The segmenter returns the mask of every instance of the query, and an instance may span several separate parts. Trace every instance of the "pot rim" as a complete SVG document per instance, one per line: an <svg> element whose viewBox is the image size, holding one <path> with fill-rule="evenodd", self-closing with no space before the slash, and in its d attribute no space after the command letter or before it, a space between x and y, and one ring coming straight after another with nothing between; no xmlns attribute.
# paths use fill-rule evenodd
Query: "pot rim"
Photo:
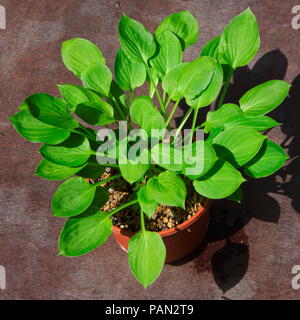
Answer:
<svg viewBox="0 0 300 320"><path fill-rule="evenodd" d="M191 225L206 212L210 205L212 201L211 199L206 198L203 207L190 218L190 219L186 220L180 224L173 228L161 231L154 231L157 233L161 235L161 237L165 237L170 236L188 228ZM112 225L112 227L113 231L122 235L127 236L125 235L131 236L137 232L134 232L126 229L122 229L114 225Z"/></svg>

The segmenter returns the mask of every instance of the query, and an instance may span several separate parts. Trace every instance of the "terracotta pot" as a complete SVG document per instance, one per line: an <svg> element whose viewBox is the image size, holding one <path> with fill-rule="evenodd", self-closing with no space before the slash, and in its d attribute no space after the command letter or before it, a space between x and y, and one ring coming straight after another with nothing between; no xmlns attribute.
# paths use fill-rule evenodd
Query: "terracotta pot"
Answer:
<svg viewBox="0 0 300 320"><path fill-rule="evenodd" d="M192 252L201 244L205 237L208 228L209 220L209 207L211 203L211 200L206 200L204 207L197 212L194 216L175 227L170 229L158 232L162 237L166 247L167 253L166 259L166 263L170 263L181 259L185 257ZM123 250L127 251L128 247L128 242L130 238L134 235L134 232L122 229L118 227L113 225L113 235L115 239L120 246Z"/></svg>

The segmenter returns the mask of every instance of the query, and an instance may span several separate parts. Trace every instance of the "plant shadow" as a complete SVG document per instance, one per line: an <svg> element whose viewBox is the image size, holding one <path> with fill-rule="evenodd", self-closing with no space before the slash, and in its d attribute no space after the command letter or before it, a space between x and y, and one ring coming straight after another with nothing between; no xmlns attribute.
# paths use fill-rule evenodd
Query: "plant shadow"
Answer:
<svg viewBox="0 0 300 320"><path fill-rule="evenodd" d="M249 253L249 244L247 236L243 231L243 227L253 218L271 223L279 223L281 208L279 202L269 194L280 194L290 198L293 209L300 214L300 200L299 196L300 184L300 142L299 138L300 132L300 74L293 81L289 95L279 107L270 113L271 117L282 124L280 128L285 137L283 141L276 140L286 151L290 159L285 166L272 176L260 179L247 179L248 183L243 186L244 197L242 203L238 204L225 199L214 201L210 211L210 226L204 243L189 256L171 265L181 265L193 260L193 266L197 272L212 272L216 283L223 293L232 288L243 278L248 269ZM274 79L284 79L288 65L287 57L279 50L274 50L267 53L258 60L252 69L247 66L238 68L234 75L233 82L230 86L224 103L236 103L247 90L266 81ZM185 113L189 107L183 104L179 106ZM206 117L207 109L202 112L201 117ZM177 118L176 125L181 121Z"/></svg>

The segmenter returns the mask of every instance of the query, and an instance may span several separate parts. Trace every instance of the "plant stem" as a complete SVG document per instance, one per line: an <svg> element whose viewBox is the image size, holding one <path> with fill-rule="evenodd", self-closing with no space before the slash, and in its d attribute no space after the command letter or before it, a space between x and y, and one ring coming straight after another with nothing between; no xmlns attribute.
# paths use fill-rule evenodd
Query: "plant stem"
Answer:
<svg viewBox="0 0 300 320"><path fill-rule="evenodd" d="M117 174L115 175L110 177L106 179L100 181L94 184L95 187L96 185L96 187L112 180L114 180L123 176L121 174Z"/></svg>
<svg viewBox="0 0 300 320"><path fill-rule="evenodd" d="M71 132L78 134L85 137L89 139L91 139L94 141L96 141L96 137L94 137L93 140L89 134L88 136L87 134L76 129L72 129Z"/></svg>
<svg viewBox="0 0 300 320"><path fill-rule="evenodd" d="M140 210L140 220L141 228L142 232L145 232L146 231L145 227L144 214L142 208Z"/></svg>
<svg viewBox="0 0 300 320"><path fill-rule="evenodd" d="M108 212L108 216L111 216L127 207L132 205L138 202L138 200L134 200L130 201L118 207L114 210L110 212Z"/></svg>
<svg viewBox="0 0 300 320"><path fill-rule="evenodd" d="M191 145L192 141L194 132L197 119L198 112L199 108L198 108L194 110L193 120L192 124L192 128L190 133L189 142Z"/></svg>
<svg viewBox="0 0 300 320"><path fill-rule="evenodd" d="M171 120L178 105L181 99L181 96L176 102L174 105L172 110L171 113L170 113L168 118L166 122L166 126L168 126L170 121L171 121Z"/></svg>
<svg viewBox="0 0 300 320"><path fill-rule="evenodd" d="M217 107L215 108L217 109L222 105L225 97L231 80L231 79L234 71L235 70L231 68L228 74L220 96Z"/></svg>
<svg viewBox="0 0 300 320"><path fill-rule="evenodd" d="M81 124L79 124L80 128L88 135L89 135L91 139L95 140L95 137L97 136L93 135L92 134L86 127L85 127Z"/></svg>
<svg viewBox="0 0 300 320"><path fill-rule="evenodd" d="M177 140L176 139L183 127L193 110L193 109L191 106L185 115L177 129L175 134L174 139L173 141Z"/></svg>
<svg viewBox="0 0 300 320"><path fill-rule="evenodd" d="M154 80L150 71L149 67L145 67L147 68L147 71L148 75L153 87L154 87L155 93L157 97L158 101L159 102L162 113L164 114L166 113L165 111L164 104L157 87L155 84Z"/></svg>
<svg viewBox="0 0 300 320"><path fill-rule="evenodd" d="M117 102L118 101L113 101L113 97L109 97L108 99L111 104L115 106L119 114L122 118L125 122L126 121L126 117L123 111L120 106Z"/></svg>

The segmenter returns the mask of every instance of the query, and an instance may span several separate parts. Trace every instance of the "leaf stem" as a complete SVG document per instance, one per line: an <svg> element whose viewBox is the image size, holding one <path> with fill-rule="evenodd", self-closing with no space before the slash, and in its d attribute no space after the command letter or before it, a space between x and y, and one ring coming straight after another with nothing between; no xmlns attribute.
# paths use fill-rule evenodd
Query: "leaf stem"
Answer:
<svg viewBox="0 0 300 320"><path fill-rule="evenodd" d="M92 140L95 140L96 138L96 136L91 133L88 129L81 124L79 123L80 128L88 135L89 135Z"/></svg>
<svg viewBox="0 0 300 320"><path fill-rule="evenodd" d="M230 82L233 74L234 70L233 68L230 68L230 71L229 71L224 85L219 99L218 104L216 108L217 109L223 104L227 91L229 87Z"/></svg>
<svg viewBox="0 0 300 320"><path fill-rule="evenodd" d="M181 96L176 102L173 107L172 111L171 112L169 115L169 116L166 122L166 126L168 126L171 120L178 105L181 99Z"/></svg>
<svg viewBox="0 0 300 320"><path fill-rule="evenodd" d="M111 216L120 211L126 208L127 207L137 203L139 201L137 200L134 200L130 201L118 207L114 210L110 212L108 212L108 216Z"/></svg>
<svg viewBox="0 0 300 320"><path fill-rule="evenodd" d="M89 134L88 136L87 134L76 129L72 129L71 132L78 134L85 137L89 139L91 139L94 141L96 141L96 137L94 137L93 140Z"/></svg>
<svg viewBox="0 0 300 320"><path fill-rule="evenodd" d="M193 110L193 109L191 106L189 109L182 120L175 133L174 140L175 141L176 139L183 127L186 122L191 114Z"/></svg>
<svg viewBox="0 0 300 320"><path fill-rule="evenodd" d="M191 145L192 141L194 132L197 119L198 112L199 108L198 108L194 110L193 120L192 124L192 128L190 133L189 142Z"/></svg>
<svg viewBox="0 0 300 320"><path fill-rule="evenodd" d="M112 180L114 180L123 176L121 174L117 174L115 175L110 177L106 179L100 181L94 184L95 188L96 187Z"/></svg>
<svg viewBox="0 0 300 320"><path fill-rule="evenodd" d="M144 218L144 214L142 208L140 208L140 223L142 232L145 232L146 231Z"/></svg>
<svg viewBox="0 0 300 320"><path fill-rule="evenodd" d="M146 66L147 73L154 89L162 112L165 116L166 112L164 106L164 104L157 87L155 84L155 83L150 70L148 66Z"/></svg>

